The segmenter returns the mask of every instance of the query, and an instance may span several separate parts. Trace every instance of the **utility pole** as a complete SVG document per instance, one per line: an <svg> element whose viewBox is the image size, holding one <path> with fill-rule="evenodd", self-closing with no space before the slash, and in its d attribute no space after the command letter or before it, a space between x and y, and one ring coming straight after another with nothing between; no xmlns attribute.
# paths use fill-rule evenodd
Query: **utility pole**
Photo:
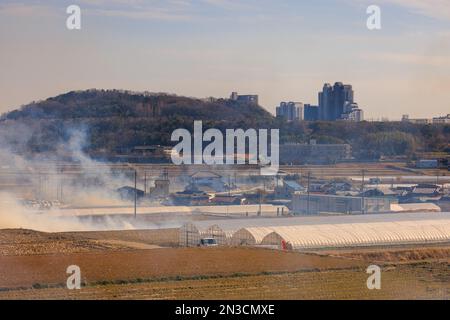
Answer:
<svg viewBox="0 0 450 320"><path fill-rule="evenodd" d="M310 213L310 180L311 172L308 172L307 187L307 215L311 214Z"/></svg>
<svg viewBox="0 0 450 320"><path fill-rule="evenodd" d="M63 183L64 185L63 176L63 170L61 167L59 170L58 182L59 182L58 199L61 203L63 200Z"/></svg>
<svg viewBox="0 0 450 320"><path fill-rule="evenodd" d="M446 193L445 179L446 174L444 172L442 175L444 178L442 181L442 192L444 196Z"/></svg>
<svg viewBox="0 0 450 320"><path fill-rule="evenodd" d="M262 212L262 192L260 189L259 194L259 209L258 216L261 216Z"/></svg>
<svg viewBox="0 0 450 320"><path fill-rule="evenodd" d="M365 178L365 171L363 168L362 173L362 183L361 187L362 191L361 189L362 197L362 214L365 214L365 196L364 192Z"/></svg>
<svg viewBox="0 0 450 320"><path fill-rule="evenodd" d="M138 170L134 169L134 179L135 183L134 188L134 214L135 220L137 217L137 171Z"/></svg>
<svg viewBox="0 0 450 320"><path fill-rule="evenodd" d="M144 171L144 196L147 192L147 174L145 170Z"/></svg>
<svg viewBox="0 0 450 320"><path fill-rule="evenodd" d="M38 173L38 186L39 184L38 191L38 197L40 201L42 198L43 189L42 186L42 178L40 170Z"/></svg>

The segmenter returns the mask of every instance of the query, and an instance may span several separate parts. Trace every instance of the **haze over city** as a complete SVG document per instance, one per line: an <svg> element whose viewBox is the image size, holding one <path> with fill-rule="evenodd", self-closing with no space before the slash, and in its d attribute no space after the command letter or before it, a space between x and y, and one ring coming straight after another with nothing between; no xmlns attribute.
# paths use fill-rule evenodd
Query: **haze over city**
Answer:
<svg viewBox="0 0 450 320"><path fill-rule="evenodd" d="M414 1L392 0L375 1L381 7L382 30L369 31L366 27L367 6L374 3L364 0L353 1L345 0L294 1L252 0L245 1L221 0L190 1L186 0L158 1L16 1L2 0L0 4L0 40L2 47L0 54L0 112L6 112L34 100L44 99L67 91L92 88L111 88L174 93L181 95L200 97L228 97L232 91L259 95L261 105L274 114L281 100L317 104L317 95L325 82L333 83L337 81L352 84L355 91L355 98L364 110L366 119L386 117L399 120L402 114L409 114L413 117L431 117L447 114L449 109L450 88L450 3L442 0ZM67 30L65 22L68 16L65 11L69 4L78 4L82 11L82 29L74 31Z"/></svg>
<svg viewBox="0 0 450 320"><path fill-rule="evenodd" d="M450 0L0 0L0 300L145 300L144 312L154 319L267 319L290 319L300 310L293 300L303 300L301 311L313 300L450 300ZM349 317L349 305L318 308L315 302L311 309L316 315L326 310ZM115 314L138 310L111 303L112 308L96 308L102 320L108 310ZM29 309L32 317L49 311L39 312L35 304ZM400 305L404 317L416 310ZM15 303L10 313L19 313Z"/></svg>

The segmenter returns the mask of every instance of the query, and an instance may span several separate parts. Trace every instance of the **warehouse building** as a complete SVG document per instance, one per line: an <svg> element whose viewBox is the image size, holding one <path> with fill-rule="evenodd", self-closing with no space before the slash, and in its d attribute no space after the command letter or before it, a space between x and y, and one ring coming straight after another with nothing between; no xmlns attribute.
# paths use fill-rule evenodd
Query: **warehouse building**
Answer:
<svg viewBox="0 0 450 320"><path fill-rule="evenodd" d="M395 198L383 197L372 197L368 198L349 196L328 195L320 194L313 194L295 193L292 199L292 212L295 214L309 214L332 213L352 214L357 213L365 213L390 212L391 204L396 202Z"/></svg>

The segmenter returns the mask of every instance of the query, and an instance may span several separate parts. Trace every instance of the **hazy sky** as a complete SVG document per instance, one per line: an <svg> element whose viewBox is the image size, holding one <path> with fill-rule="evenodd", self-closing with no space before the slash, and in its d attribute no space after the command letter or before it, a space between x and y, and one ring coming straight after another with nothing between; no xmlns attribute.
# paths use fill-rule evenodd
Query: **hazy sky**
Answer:
<svg viewBox="0 0 450 320"><path fill-rule="evenodd" d="M0 0L0 113L34 100L42 99L72 90L95 88L111 88L165 92L198 97L214 96L224 97L235 91L260 95L260 103L272 113L280 101L288 100L317 104L317 94L325 82L341 81L353 85L356 100L365 111L366 118L388 117L394 119L408 113L412 117L430 117L450 113L450 0L164 0L150 0L18 1ZM80 5L82 12L82 28L78 32L66 29L66 7L71 4ZM371 3L381 6L382 30L370 32L366 27L366 9Z"/></svg>

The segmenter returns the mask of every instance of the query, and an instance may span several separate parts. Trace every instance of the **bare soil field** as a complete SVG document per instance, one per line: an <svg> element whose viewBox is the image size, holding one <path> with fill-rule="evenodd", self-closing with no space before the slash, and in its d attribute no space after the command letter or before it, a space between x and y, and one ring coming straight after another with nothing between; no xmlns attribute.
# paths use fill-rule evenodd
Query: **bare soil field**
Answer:
<svg viewBox="0 0 450 320"><path fill-rule="evenodd" d="M13 230L0 230L0 256L34 255L45 254L70 253L79 252L86 252L112 250L118 250L122 247L113 245L103 244L98 241L93 241L80 237L74 237L69 235L65 236L60 234L55 234L32 231L30 230L15 229Z"/></svg>
<svg viewBox="0 0 450 320"><path fill-rule="evenodd" d="M64 284L67 278L66 270L69 265L78 265L82 271L82 278L87 284L113 280L120 280L129 281L135 279L147 279L208 276L242 274L256 274L266 272L294 272L302 270L361 267L365 264L354 260L313 255L294 252L284 252L276 250L244 248L163 248L163 249L82 253L10 256L0 256L0 288L7 288L30 287L38 285L53 285Z"/></svg>
<svg viewBox="0 0 450 320"><path fill-rule="evenodd" d="M343 257L360 260L387 263L408 263L412 261L416 262L419 261L441 261L450 263L450 246L429 246L427 247L401 248L395 248L383 249L379 248L375 249L370 248L366 249L350 250L343 250L325 251L320 253L329 256Z"/></svg>
<svg viewBox="0 0 450 320"><path fill-rule="evenodd" d="M314 299L450 299L450 282L447 264L425 264L421 265L390 267L382 271L381 290L368 290L366 285L367 275L364 270L336 270L288 273L265 275L235 276L189 280L180 280L160 281L141 283L108 284L84 287L80 290L72 291L63 288L33 289L8 291L0 292L0 299L187 299L191 300L212 299Z"/></svg>
<svg viewBox="0 0 450 320"><path fill-rule="evenodd" d="M138 249L149 249L158 246L168 246L178 244L178 231L174 229L150 230L110 231L88 232L54 233L47 233L21 229L9 229L4 230L0 230L0 256L56 254L99 252Z"/></svg>
<svg viewBox="0 0 450 320"><path fill-rule="evenodd" d="M208 248L162 248L153 244L153 234L142 231L87 232L77 233L44 233L27 230L0 230L0 299L417 299L450 299L450 246L440 245L425 247L403 247L384 249L364 249L324 251L307 253L241 247L235 248L224 247ZM67 277L66 270L69 265L78 265L81 269L83 285L81 290L71 291L65 288ZM382 290L368 290L366 286L367 276L366 267L377 263L382 269Z"/></svg>
<svg viewBox="0 0 450 320"><path fill-rule="evenodd" d="M179 242L179 230L175 228L168 229L141 230L106 231L73 232L69 233L63 233L60 235L67 236L78 237L94 240L113 240L131 242L154 245L165 246L177 246Z"/></svg>

